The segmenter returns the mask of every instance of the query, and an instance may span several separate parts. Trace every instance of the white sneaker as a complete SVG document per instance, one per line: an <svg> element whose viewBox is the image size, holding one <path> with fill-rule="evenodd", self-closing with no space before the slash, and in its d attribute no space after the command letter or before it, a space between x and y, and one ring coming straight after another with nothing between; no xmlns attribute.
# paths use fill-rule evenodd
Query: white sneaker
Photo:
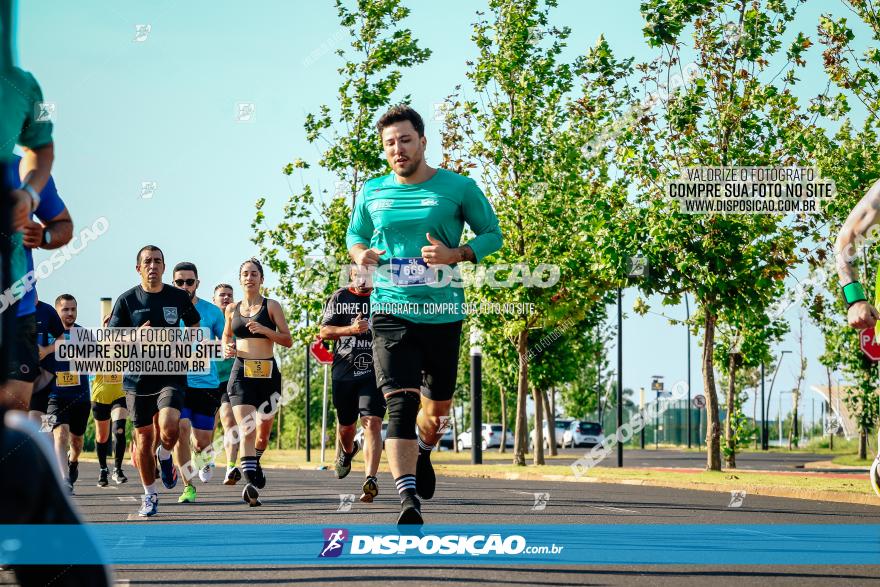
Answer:
<svg viewBox="0 0 880 587"><path fill-rule="evenodd" d="M201 468L198 473L200 480L204 483L209 482L212 478L215 465L214 463L208 463Z"/></svg>
<svg viewBox="0 0 880 587"><path fill-rule="evenodd" d="M870 479L871 485L876 495L880 498L880 454L878 454L871 466L870 473Z"/></svg>

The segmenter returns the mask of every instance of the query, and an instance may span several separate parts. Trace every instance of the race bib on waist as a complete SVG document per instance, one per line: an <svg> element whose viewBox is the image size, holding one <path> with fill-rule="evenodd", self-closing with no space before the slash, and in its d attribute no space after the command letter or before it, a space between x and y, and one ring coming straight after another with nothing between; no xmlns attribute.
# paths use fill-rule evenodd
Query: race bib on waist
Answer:
<svg viewBox="0 0 880 587"><path fill-rule="evenodd" d="M244 374L246 378L254 378L267 379L272 377L273 361L270 359L259 360L253 359L243 359L244 369Z"/></svg>
<svg viewBox="0 0 880 587"><path fill-rule="evenodd" d="M104 382L107 384L121 384L123 381L123 374L104 374Z"/></svg>
<svg viewBox="0 0 880 587"><path fill-rule="evenodd" d="M391 257L391 271L392 282L395 286L404 287L422 285L428 285L436 282L436 275L433 269L428 266L422 257L407 257L409 258Z"/></svg>
<svg viewBox="0 0 880 587"><path fill-rule="evenodd" d="M79 386L80 382L80 374L75 372L63 371L58 371L56 374L56 387L70 387Z"/></svg>

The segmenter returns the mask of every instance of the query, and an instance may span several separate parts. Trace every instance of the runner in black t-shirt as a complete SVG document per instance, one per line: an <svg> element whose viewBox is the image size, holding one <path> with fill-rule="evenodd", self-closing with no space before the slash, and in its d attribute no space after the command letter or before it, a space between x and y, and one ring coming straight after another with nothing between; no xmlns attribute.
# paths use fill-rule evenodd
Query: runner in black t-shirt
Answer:
<svg viewBox="0 0 880 587"><path fill-rule="evenodd" d="M48 397L46 422L51 431L61 474L71 493L78 477L78 460L83 448L84 436L87 427L90 410L89 375L71 371L69 361L57 361L53 357L49 366L54 375ZM62 322L65 329L62 336L69 338L69 329L81 327L75 322L77 315L77 301L71 294L62 294L55 300L55 309Z"/></svg>
<svg viewBox="0 0 880 587"><path fill-rule="evenodd" d="M328 340L335 340L332 373L332 396L337 415L337 452L335 470L338 478L344 478L351 471L351 459L361 446L354 440L356 423L359 415L364 430L365 450L365 480L360 501L370 503L378 493L377 474L382 445L381 425L387 408L383 395L378 391L373 367L372 338L367 318L370 314L370 288L368 270L353 266L351 270L352 284L348 287L339 289L331 295L326 305L319 337Z"/></svg>
<svg viewBox="0 0 880 587"><path fill-rule="evenodd" d="M143 504L138 513L142 516L153 516L157 511L158 497L155 485L155 463L151 452L155 440L154 419L158 420L159 434L159 445L156 450L162 481L166 488L172 489L177 483L177 471L174 466L171 451L178 439L180 411L184 404L184 392L186 385L186 375L141 375L125 374L123 384L134 429L134 457L145 491ZM199 327L200 317L186 292L161 282L165 267L163 252L157 247L148 244L138 252L136 268L141 277L141 284L125 292L116 300L108 326L113 327L177 327L181 320L186 327Z"/></svg>

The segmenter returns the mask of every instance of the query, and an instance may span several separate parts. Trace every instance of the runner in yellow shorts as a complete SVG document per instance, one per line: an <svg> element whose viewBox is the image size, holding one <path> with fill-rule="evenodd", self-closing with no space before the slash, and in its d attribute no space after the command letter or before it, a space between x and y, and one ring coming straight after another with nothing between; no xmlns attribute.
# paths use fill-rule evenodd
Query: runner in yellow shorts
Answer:
<svg viewBox="0 0 880 587"><path fill-rule="evenodd" d="M110 430L112 425L115 441L115 452L114 456L115 466L112 478L118 485L127 482L127 478L121 469L126 446L125 430L128 413L125 393L122 387L123 374L96 374L92 380L91 399L96 431L96 450L100 468L99 478L97 483L98 487L107 487L109 472L107 465L107 457L111 452ZM107 299L106 308L102 307L105 326L109 315L109 299Z"/></svg>

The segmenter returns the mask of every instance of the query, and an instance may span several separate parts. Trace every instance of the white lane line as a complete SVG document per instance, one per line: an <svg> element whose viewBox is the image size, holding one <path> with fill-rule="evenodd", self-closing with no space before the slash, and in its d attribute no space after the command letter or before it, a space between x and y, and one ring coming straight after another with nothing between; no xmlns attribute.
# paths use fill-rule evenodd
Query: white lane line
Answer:
<svg viewBox="0 0 880 587"><path fill-rule="evenodd" d="M634 514L639 513L635 511L627 509L610 506L590 506L597 509L606 510L615 513L621 512Z"/></svg>
<svg viewBox="0 0 880 587"><path fill-rule="evenodd" d="M117 499L121 502L138 502L137 498L133 496L118 496Z"/></svg>

